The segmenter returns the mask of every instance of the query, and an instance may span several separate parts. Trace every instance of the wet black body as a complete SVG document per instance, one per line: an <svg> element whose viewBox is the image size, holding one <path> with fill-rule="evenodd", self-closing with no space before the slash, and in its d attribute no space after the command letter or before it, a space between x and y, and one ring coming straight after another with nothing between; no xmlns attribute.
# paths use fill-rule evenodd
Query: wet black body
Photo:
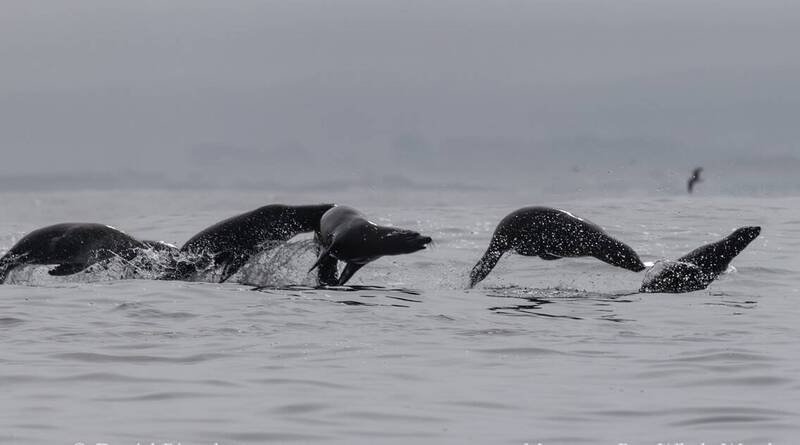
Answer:
<svg viewBox="0 0 800 445"><path fill-rule="evenodd" d="M93 264L117 256L130 260L137 254L137 249L168 249L167 244L150 241L140 241L112 227L93 223L62 223L38 229L26 235L9 250L0 260L0 283L4 282L9 272L16 267L29 264L44 265L59 265L48 273L57 276L70 275L81 271Z"/></svg>
<svg viewBox="0 0 800 445"><path fill-rule="evenodd" d="M196 234L181 247L181 252L208 256L214 267L223 267L220 282L224 282L244 265L254 255L263 249L266 243L286 241L301 233L315 231L318 235L321 216L335 205L328 204L297 206L275 204L265 206L230 218L217 223ZM168 275L166 279L186 279L196 271L197 264L177 263L174 272ZM320 267L319 278L322 284L331 284L336 281L335 261L329 261Z"/></svg>
<svg viewBox="0 0 800 445"><path fill-rule="evenodd" d="M760 233L761 227L741 227L722 240L702 246L679 258L675 261L664 262L662 269L653 274L648 274L642 284L640 292L658 292L679 293L705 289L712 282L727 269L731 261L749 245Z"/></svg>
<svg viewBox="0 0 800 445"><path fill-rule="evenodd" d="M320 228L320 239L323 249L316 263L312 268L320 266L331 259L345 262L346 266L338 281L339 286L345 284L353 275L357 271L366 264L386 255L395 255L411 253L424 249L431 242L431 238L409 230L377 225L367 220L365 216L353 208L342 206L337 206L325 213L322 218Z"/></svg>
<svg viewBox="0 0 800 445"><path fill-rule="evenodd" d="M613 265L638 272L645 268L635 251L625 244L611 237L598 226L561 210L545 207L526 207L515 211L503 218L495 230L488 248L471 272L470 287L483 280L495 266L503 254L510 250L525 256L537 256L544 260L554 260L566 257L591 256Z"/></svg>

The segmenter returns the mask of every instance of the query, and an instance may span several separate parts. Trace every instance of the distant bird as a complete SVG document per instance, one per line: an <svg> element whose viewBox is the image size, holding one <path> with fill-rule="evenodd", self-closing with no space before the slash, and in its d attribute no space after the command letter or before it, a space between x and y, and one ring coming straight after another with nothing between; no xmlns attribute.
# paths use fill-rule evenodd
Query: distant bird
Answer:
<svg viewBox="0 0 800 445"><path fill-rule="evenodd" d="M687 191L691 194L696 183L703 181L700 176L703 170L702 166L694 169L690 178L687 183Z"/></svg>

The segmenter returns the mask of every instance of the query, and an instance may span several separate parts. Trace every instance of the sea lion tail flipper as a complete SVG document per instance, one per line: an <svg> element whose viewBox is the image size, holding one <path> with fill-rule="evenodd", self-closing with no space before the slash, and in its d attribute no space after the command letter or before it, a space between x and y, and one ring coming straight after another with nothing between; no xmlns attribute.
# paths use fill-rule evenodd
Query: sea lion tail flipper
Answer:
<svg viewBox="0 0 800 445"><path fill-rule="evenodd" d="M53 269L48 271L48 274L52 276L65 276L74 274L83 271L90 265L82 263L65 263L59 265Z"/></svg>
<svg viewBox="0 0 800 445"><path fill-rule="evenodd" d="M358 270L364 266L364 264L351 263L347 263L345 268L339 278L338 285L344 285Z"/></svg>
<svg viewBox="0 0 800 445"><path fill-rule="evenodd" d="M323 286L336 285L338 282L337 274L338 276L338 260L329 255L318 264L317 275L318 283Z"/></svg>
<svg viewBox="0 0 800 445"><path fill-rule="evenodd" d="M331 247L326 247L324 248L323 248L318 257L316 261L313 265L309 270L308 273L312 272L315 268L320 267L322 267L323 261L329 256L330 248Z"/></svg>
<svg viewBox="0 0 800 445"><path fill-rule="evenodd" d="M315 264L309 271L310 272L316 267L318 268L317 279L318 285L325 286L330 286L338 284L338 260L329 254L330 248L325 249L324 244L321 240L321 233L315 232L314 243L316 251L319 256Z"/></svg>
<svg viewBox="0 0 800 445"><path fill-rule="evenodd" d="M470 279L469 288L473 287L485 278L495 266L505 251L491 245L490 246L482 257L473 268L470 274Z"/></svg>

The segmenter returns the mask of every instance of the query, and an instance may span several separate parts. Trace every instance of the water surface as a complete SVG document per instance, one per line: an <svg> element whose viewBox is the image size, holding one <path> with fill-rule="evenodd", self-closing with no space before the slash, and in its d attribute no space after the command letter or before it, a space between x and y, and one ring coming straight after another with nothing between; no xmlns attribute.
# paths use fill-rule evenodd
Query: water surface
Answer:
<svg viewBox="0 0 800 445"><path fill-rule="evenodd" d="M345 288L316 289L306 271L315 258L302 238L260 257L230 284L170 282L126 279L123 271L50 278L42 267L15 271L11 284L0 287L0 391L0 443L95 443L180 442L184 444L293 443L430 443L655 444L660 442L790 444L800 435L800 371L798 314L800 226L800 198L670 198L540 201L488 205L448 204L445 196L428 196L388 205L377 200L350 201L377 222L418 230L435 238L435 247L412 255L383 258L363 268ZM509 254L476 289L465 290L468 271L485 249L495 224L508 212L523 205L556 205L601 225L640 252L645 261L677 257L742 225L762 225L763 233L733 263L734 269L703 291L677 295L635 293L644 276L589 259L546 261ZM212 222L269 202L326 202L306 196L230 196L195 193L3 194L0 251L8 248L28 230L61 221L107 222L136 236L180 243Z"/></svg>

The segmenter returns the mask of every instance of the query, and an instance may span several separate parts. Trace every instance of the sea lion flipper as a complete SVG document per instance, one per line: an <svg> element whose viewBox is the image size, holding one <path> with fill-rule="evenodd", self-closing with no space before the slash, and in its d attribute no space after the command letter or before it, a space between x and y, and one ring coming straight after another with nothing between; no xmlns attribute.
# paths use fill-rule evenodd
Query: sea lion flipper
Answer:
<svg viewBox="0 0 800 445"><path fill-rule="evenodd" d="M320 267L322 267L323 263L328 255L329 257L330 247L326 247L322 249L322 250L319 254L319 255L316 261L313 265L309 270L308 273L312 272L315 268Z"/></svg>
<svg viewBox="0 0 800 445"><path fill-rule="evenodd" d="M328 255L318 264L317 273L317 278L319 285L326 286L336 285L338 282L338 260L332 256Z"/></svg>
<svg viewBox="0 0 800 445"><path fill-rule="evenodd" d="M364 264L348 263L340 276L338 283L340 286L345 284L358 270L364 266Z"/></svg>
<svg viewBox="0 0 800 445"><path fill-rule="evenodd" d="M329 286L336 285L338 281L338 260L329 254L330 252L330 247L326 248L324 247L326 243L322 242L322 234L317 230L314 237L314 243L318 257L314 265L309 271L310 273L316 267L318 268L317 279L319 285L324 286Z"/></svg>
<svg viewBox="0 0 800 445"><path fill-rule="evenodd" d="M88 267L88 265L83 263L64 263L66 264L61 264L56 267L48 272L49 275L54 276L65 276L74 274L80 272Z"/></svg>
<svg viewBox="0 0 800 445"><path fill-rule="evenodd" d="M497 242L493 239L492 243L483 256L476 264L473 268L470 274L470 279L469 288L473 288L476 284L484 279L495 266L506 250L501 249L494 245Z"/></svg>

